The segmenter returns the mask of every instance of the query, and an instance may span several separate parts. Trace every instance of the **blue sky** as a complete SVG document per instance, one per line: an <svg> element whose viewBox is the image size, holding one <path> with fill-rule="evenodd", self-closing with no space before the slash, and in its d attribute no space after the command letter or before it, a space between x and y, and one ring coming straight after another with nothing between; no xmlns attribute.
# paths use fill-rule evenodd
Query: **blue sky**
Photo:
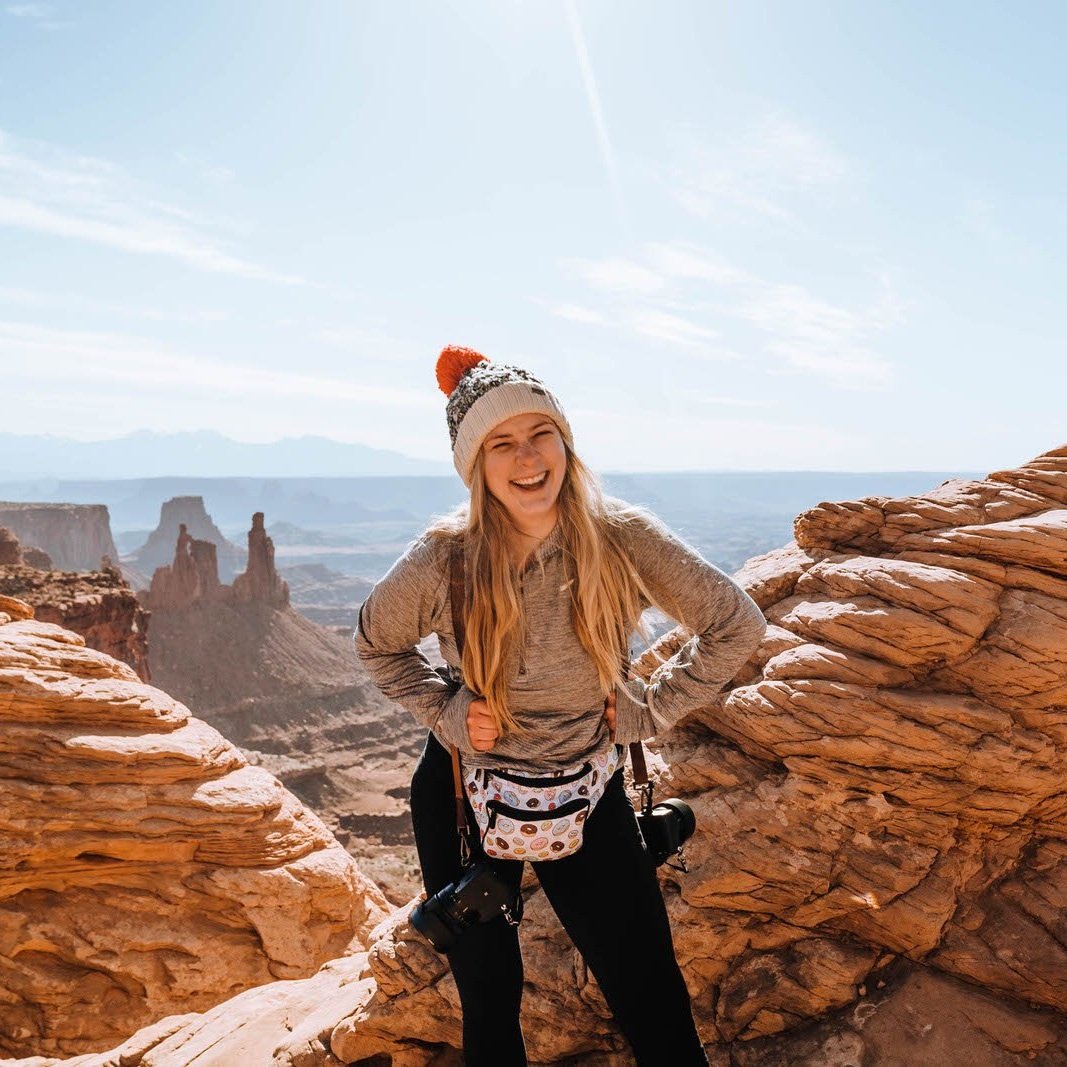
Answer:
<svg viewBox="0 0 1067 1067"><path fill-rule="evenodd" d="M215 429L252 442L311 432L446 460L447 434L432 362L443 343L461 343L538 372L567 408L580 451L598 467L618 469L1000 469L1063 443L1067 272L1067 83L1062 56L1067 10L1061 3L546 0L61 2L0 2L0 363L4 430L99 439L133 431Z"/></svg>

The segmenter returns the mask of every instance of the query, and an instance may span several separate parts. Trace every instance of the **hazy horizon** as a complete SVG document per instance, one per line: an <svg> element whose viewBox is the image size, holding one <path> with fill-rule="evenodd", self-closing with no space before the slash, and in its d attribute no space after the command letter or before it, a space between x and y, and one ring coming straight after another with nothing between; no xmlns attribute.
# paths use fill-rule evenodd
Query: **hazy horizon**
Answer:
<svg viewBox="0 0 1067 1067"><path fill-rule="evenodd" d="M360 442L343 442L317 433L251 443L211 430L164 432L141 428L116 436L78 439L54 433L34 434L12 434L0 431L0 483L41 480L74 481L148 480L173 478L222 479L244 478L445 477L458 478L450 465L425 461L402 452L373 448ZM330 457L322 462L342 462L342 457L351 452L364 464L380 463L382 469L297 471L278 468L203 472L193 468L144 473L143 464L180 461L165 459L171 446L180 448L194 441L199 445L196 457L201 466L235 461L235 455L251 467L264 456L282 456L298 446L318 447L320 455ZM599 474L798 474L926 474L945 473L942 467L894 468L859 470L808 467L754 468L708 467L651 467L623 468L597 467ZM11 454L11 441L31 448L40 441L56 449L51 464L67 465L62 469L18 472L19 453ZM144 447L131 458L121 448L133 439ZM121 450L98 453L80 451L90 446L120 446ZM64 458L64 446L72 446L77 462ZM394 470L397 460L411 464L410 470ZM107 471L98 470L99 456L104 455ZM973 468L962 473L983 475L988 472ZM128 466L124 473L115 473L115 464ZM203 449L214 445L215 454ZM144 450L157 445L156 453ZM43 462L35 452L36 462Z"/></svg>

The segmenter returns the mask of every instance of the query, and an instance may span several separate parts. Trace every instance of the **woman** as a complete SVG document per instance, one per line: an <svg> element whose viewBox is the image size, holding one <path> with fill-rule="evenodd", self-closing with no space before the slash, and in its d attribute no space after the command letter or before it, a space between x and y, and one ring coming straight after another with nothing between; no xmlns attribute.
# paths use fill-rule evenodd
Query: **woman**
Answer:
<svg viewBox="0 0 1067 1067"><path fill-rule="evenodd" d="M525 370L492 363L469 349L448 347L437 360L456 468L470 491L469 505L431 526L380 581L363 607L356 639L358 652L382 692L406 706L430 732L411 784L412 822L427 895L457 881L463 871L454 816L450 745L458 748L465 768L501 768L515 773L550 774L620 745L663 734L687 712L710 702L754 650L766 628L762 613L742 589L642 510L602 496L595 480L573 450L571 429L560 403ZM644 850L620 769L585 822L582 847L571 856L532 864L544 892L595 978L641 1066L707 1064L671 941L669 924L653 863ZM523 973L516 927L499 917L466 930L447 954L462 1003L464 1053L469 1067L527 1064L519 1018ZM623 655L643 609L654 604L696 635L676 656L659 667L649 683L626 679ZM450 557L458 538L464 548L467 595L466 639L459 655L450 605ZM415 645L435 632L449 671L436 671ZM497 865L517 888L524 863L513 859Z"/></svg>

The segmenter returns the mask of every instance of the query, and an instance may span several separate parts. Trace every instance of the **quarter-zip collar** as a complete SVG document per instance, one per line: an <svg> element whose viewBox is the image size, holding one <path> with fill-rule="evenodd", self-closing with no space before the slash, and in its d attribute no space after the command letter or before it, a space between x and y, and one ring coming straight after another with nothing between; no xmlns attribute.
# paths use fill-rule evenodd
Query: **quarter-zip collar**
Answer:
<svg viewBox="0 0 1067 1067"><path fill-rule="evenodd" d="M535 565L542 568L547 560L562 547L562 534L560 522L558 520L551 532L542 540L527 558L519 576L525 575Z"/></svg>
<svg viewBox="0 0 1067 1067"><path fill-rule="evenodd" d="M533 554L532 558L541 563L562 546L562 533L561 524L558 519L557 522L550 533L546 537L538 546Z"/></svg>

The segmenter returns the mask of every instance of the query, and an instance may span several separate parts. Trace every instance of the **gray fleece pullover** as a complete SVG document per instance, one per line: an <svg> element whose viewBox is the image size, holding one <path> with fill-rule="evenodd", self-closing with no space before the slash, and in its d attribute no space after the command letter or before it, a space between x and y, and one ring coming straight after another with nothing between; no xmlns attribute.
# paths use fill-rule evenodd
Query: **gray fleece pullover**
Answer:
<svg viewBox="0 0 1067 1067"><path fill-rule="evenodd" d="M376 586L363 607L355 639L357 652L382 692L405 707L446 746L457 745L467 767L505 767L520 771L551 770L574 765L610 743L598 673L573 629L566 567L558 525L536 550L521 575L521 593L527 625L526 641L512 669L508 706L523 730L505 734L488 753L472 749L465 718L475 694L464 685L451 616L448 543L423 537L413 543ZM624 744L664 733L688 712L709 703L752 654L767 628L761 610L739 585L677 537L655 515L611 499L609 504L631 515L623 535L632 563L653 597L678 604L679 622L696 636L678 654L657 669L649 684L635 678L617 688L616 742ZM437 633L448 672L436 670L416 644L431 633Z"/></svg>

